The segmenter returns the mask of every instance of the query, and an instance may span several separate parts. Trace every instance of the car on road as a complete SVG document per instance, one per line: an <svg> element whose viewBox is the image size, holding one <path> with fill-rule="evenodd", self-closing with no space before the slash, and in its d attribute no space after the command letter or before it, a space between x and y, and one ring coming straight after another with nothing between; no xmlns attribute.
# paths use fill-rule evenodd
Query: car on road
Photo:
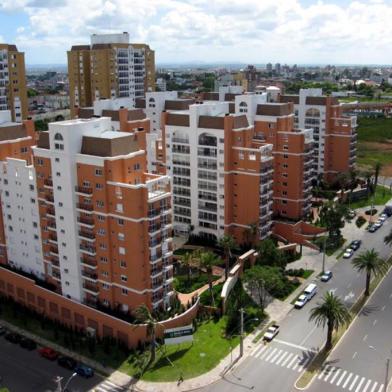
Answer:
<svg viewBox="0 0 392 392"><path fill-rule="evenodd" d="M26 349L30 351L34 350L38 347L37 346L36 342L31 339L23 337L20 341L19 343L21 347Z"/></svg>
<svg viewBox="0 0 392 392"><path fill-rule="evenodd" d="M59 356L57 360L58 365L70 370L74 370L77 365L77 364L75 360L67 356Z"/></svg>
<svg viewBox="0 0 392 392"><path fill-rule="evenodd" d="M273 324L273 325L269 327L263 337L263 340L266 341L270 341L279 333L279 329L280 329L279 325L275 324Z"/></svg>
<svg viewBox="0 0 392 392"><path fill-rule="evenodd" d="M57 359L59 354L54 350L51 348L47 347L43 347L38 350L38 351L41 356L45 358L53 361Z"/></svg>
<svg viewBox="0 0 392 392"><path fill-rule="evenodd" d="M304 294L301 294L297 299L294 305L295 307L295 308L299 309L303 307L307 302L308 301L308 297Z"/></svg>
<svg viewBox="0 0 392 392"><path fill-rule="evenodd" d="M74 370L79 375L86 378L89 378L94 376L94 372L92 368L84 364L81 363L77 365Z"/></svg>
<svg viewBox="0 0 392 392"><path fill-rule="evenodd" d="M347 248L344 253L343 256L343 258L348 259L352 257L354 253L353 249L349 248Z"/></svg>
<svg viewBox="0 0 392 392"><path fill-rule="evenodd" d="M6 331L6 328L4 326L0 325L0 336L5 335Z"/></svg>
<svg viewBox="0 0 392 392"><path fill-rule="evenodd" d="M21 339L21 335L17 334L17 333L10 332L6 334L5 337L6 340L12 343L17 344L19 343Z"/></svg>
<svg viewBox="0 0 392 392"><path fill-rule="evenodd" d="M360 240L353 240L350 245L349 248L350 248L354 251L358 250L360 248L362 241Z"/></svg>
<svg viewBox="0 0 392 392"><path fill-rule="evenodd" d="M332 277L333 276L332 271L325 271L322 275L320 279L323 282L328 282Z"/></svg>

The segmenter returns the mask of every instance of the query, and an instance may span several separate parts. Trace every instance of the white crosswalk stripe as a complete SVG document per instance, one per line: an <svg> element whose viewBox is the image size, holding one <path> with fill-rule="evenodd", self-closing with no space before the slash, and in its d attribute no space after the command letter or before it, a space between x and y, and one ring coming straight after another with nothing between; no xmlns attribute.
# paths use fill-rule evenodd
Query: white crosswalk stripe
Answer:
<svg viewBox="0 0 392 392"><path fill-rule="evenodd" d="M295 354L293 358L287 366L288 369L292 369L291 368L298 359L299 361L299 357L296 355Z"/></svg>
<svg viewBox="0 0 392 392"><path fill-rule="evenodd" d="M362 391L362 392L366 392L370 385L372 381L372 380L369 379L366 384L363 390Z"/></svg>
<svg viewBox="0 0 392 392"><path fill-rule="evenodd" d="M347 373L346 369L341 376L336 384L338 386L340 385L344 378Z"/></svg>
<svg viewBox="0 0 392 392"><path fill-rule="evenodd" d="M92 391L97 392L123 392L124 390L125 389L113 383L109 380L106 380L104 381L92 389Z"/></svg>
<svg viewBox="0 0 392 392"><path fill-rule="evenodd" d="M355 377L351 384L349 388L350 392L354 387L355 386L357 379L360 377L357 375L355 375Z"/></svg>
<svg viewBox="0 0 392 392"><path fill-rule="evenodd" d="M282 361L288 354L288 352L284 352L279 358L276 363L276 365L279 365Z"/></svg>
<svg viewBox="0 0 392 392"><path fill-rule="evenodd" d="M333 384L335 380L335 378L336 380L341 371L341 369L337 369L334 373L334 376L331 378L330 383Z"/></svg>
<svg viewBox="0 0 392 392"><path fill-rule="evenodd" d="M273 350L269 352L269 354L265 359L266 361L270 361L269 360L274 354L277 350L277 348L274 348Z"/></svg>
<svg viewBox="0 0 392 392"><path fill-rule="evenodd" d="M282 368L283 367L288 363L289 363L290 359L296 354L290 353L289 354L285 360L281 363Z"/></svg>
<svg viewBox="0 0 392 392"><path fill-rule="evenodd" d="M355 392L359 392L363 383L365 382L366 378L364 377L363 376L359 383L355 391Z"/></svg>
<svg viewBox="0 0 392 392"><path fill-rule="evenodd" d="M372 388L370 392L374 392L376 390L378 383L379 382L375 382L375 383Z"/></svg>
<svg viewBox="0 0 392 392"><path fill-rule="evenodd" d="M303 371L307 365L308 365L312 358L311 356L305 356L302 361L302 364L300 366L297 370L299 372Z"/></svg>
<svg viewBox="0 0 392 392"><path fill-rule="evenodd" d="M328 372L328 373L323 380L323 381L327 382L330 377L331 377L333 373L336 368L332 366L331 367Z"/></svg>
<svg viewBox="0 0 392 392"><path fill-rule="evenodd" d="M353 373L350 373L348 377L344 383L343 386L343 388L347 388L346 387L353 375Z"/></svg>
<svg viewBox="0 0 392 392"><path fill-rule="evenodd" d="M320 379L328 373L328 370L333 366L328 365L326 366L325 366L318 376L318 379Z"/></svg>
<svg viewBox="0 0 392 392"><path fill-rule="evenodd" d="M272 357L269 362L272 363L274 363L281 354L282 352L282 350L280 350L275 354L276 355Z"/></svg>
<svg viewBox="0 0 392 392"><path fill-rule="evenodd" d="M264 351L260 357L260 360L263 360L271 351L269 348L268 349Z"/></svg>

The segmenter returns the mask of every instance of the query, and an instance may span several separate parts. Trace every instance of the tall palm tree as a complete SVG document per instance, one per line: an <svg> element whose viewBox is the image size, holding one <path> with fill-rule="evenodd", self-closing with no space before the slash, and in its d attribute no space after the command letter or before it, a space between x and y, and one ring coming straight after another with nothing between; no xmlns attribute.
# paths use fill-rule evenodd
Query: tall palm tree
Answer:
<svg viewBox="0 0 392 392"><path fill-rule="evenodd" d="M134 310L134 314L137 320L142 323L146 324L146 329L147 337L150 342L150 357L149 362L152 363L155 361L156 355L156 325L158 324L157 320L153 317L151 313L144 303Z"/></svg>
<svg viewBox="0 0 392 392"><path fill-rule="evenodd" d="M317 306L310 310L310 314L309 321L314 321L317 326L327 327L327 340L325 346L326 351L332 349L332 337L333 331L346 324L351 320L351 316L348 309L344 304L339 297L335 296L332 292L327 292L324 296L322 302L317 304Z"/></svg>
<svg viewBox="0 0 392 392"><path fill-rule="evenodd" d="M229 270L230 266L230 259L232 255L232 250L236 249L237 245L235 239L230 235L225 234L222 238L219 239L218 244L219 246L223 248L225 256L225 279L229 278L228 277Z"/></svg>
<svg viewBox="0 0 392 392"><path fill-rule="evenodd" d="M208 279L209 290L210 292L212 305L214 306L215 304L212 287L212 271L214 266L218 264L218 259L216 255L212 252L211 251L207 251L200 254L200 265L201 267L206 269L206 271Z"/></svg>
<svg viewBox="0 0 392 392"><path fill-rule="evenodd" d="M187 269L187 278L188 284L190 280L191 270L191 269L194 264L194 256L192 252L191 251L184 253L185 254L179 256L180 263Z"/></svg>
<svg viewBox="0 0 392 392"><path fill-rule="evenodd" d="M369 296L370 292L370 283L372 274L377 275L386 272L388 268L388 264L384 260L380 258L378 253L373 249L366 251L362 253L357 257L352 260L352 263L355 269L360 272L365 271L366 273L366 283L365 296Z"/></svg>
<svg viewBox="0 0 392 392"><path fill-rule="evenodd" d="M374 173L375 178L374 183L374 187L373 192L375 192L378 184L378 180L380 172L382 167L382 163L379 161L377 161L375 165L375 175Z"/></svg>

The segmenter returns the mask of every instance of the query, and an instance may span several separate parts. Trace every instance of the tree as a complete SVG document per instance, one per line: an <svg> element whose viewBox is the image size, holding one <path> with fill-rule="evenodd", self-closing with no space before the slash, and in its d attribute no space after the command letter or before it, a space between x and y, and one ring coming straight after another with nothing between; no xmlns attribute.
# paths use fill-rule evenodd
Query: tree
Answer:
<svg viewBox="0 0 392 392"><path fill-rule="evenodd" d="M377 161L375 165L375 175L374 173L375 178L374 182L373 193L376 192L378 181L379 175L382 167L382 163L379 161Z"/></svg>
<svg viewBox="0 0 392 392"><path fill-rule="evenodd" d="M211 297L211 301L213 305L215 304L212 287L212 271L214 266L218 264L218 259L216 255L212 252L208 251L206 252L201 253L200 258L200 265L201 267L206 269L208 280L209 289Z"/></svg>
<svg viewBox="0 0 392 392"><path fill-rule="evenodd" d="M252 268L245 271L244 277L244 281L247 285L251 293L257 297L258 303L263 311L264 308L265 298L266 293L264 274L261 266L256 266Z"/></svg>
<svg viewBox="0 0 392 392"><path fill-rule="evenodd" d="M245 239L247 243L247 244L252 245L254 244L258 236L259 231L257 223L252 223L245 229L244 234Z"/></svg>
<svg viewBox="0 0 392 392"><path fill-rule="evenodd" d="M191 269L191 268L194 264L194 256L192 252L187 252L184 254L179 256L180 263L187 269L187 278L188 282L190 281Z"/></svg>
<svg viewBox="0 0 392 392"><path fill-rule="evenodd" d="M335 203L331 201L325 204L324 204L320 211L319 215L320 219L320 224L325 227L328 231L328 238L331 245L335 245L339 243L342 237L340 229L344 227L344 218L348 213L348 208L344 205L340 203Z"/></svg>
<svg viewBox="0 0 392 392"><path fill-rule="evenodd" d="M237 245L234 238L230 235L225 234L220 240L219 238L218 244L221 248L222 246L225 256L225 279L229 278L228 277L229 270L230 266L230 259L232 255L232 253L231 252L237 248Z"/></svg>
<svg viewBox="0 0 392 392"><path fill-rule="evenodd" d="M278 266L284 268L286 265L286 259L284 256L283 252L278 249L276 245L272 239L265 239L259 243L257 248L258 252L258 263L263 265L274 266Z"/></svg>
<svg viewBox="0 0 392 392"><path fill-rule="evenodd" d="M373 249L366 251L362 253L357 257L352 260L352 263L355 269L359 272L366 271L366 281L365 296L369 296L370 292L370 283L372 274L377 275L381 274L386 272L388 268L388 264L384 260L380 258L378 253Z"/></svg>
<svg viewBox="0 0 392 392"><path fill-rule="evenodd" d="M156 328L157 322L151 314L148 308L143 304L138 307L134 312L135 318L140 322L146 325L146 329L147 337L150 341L150 357L149 362L152 363L155 361L156 355Z"/></svg>
<svg viewBox="0 0 392 392"><path fill-rule="evenodd" d="M322 302L312 309L311 308L310 314L309 321L314 321L317 326L321 326L324 328L327 324L327 340L325 346L326 350L330 350L332 347L332 337L333 331L346 324L351 320L351 316L349 311L339 297L335 296L332 292L327 292L324 296Z"/></svg>

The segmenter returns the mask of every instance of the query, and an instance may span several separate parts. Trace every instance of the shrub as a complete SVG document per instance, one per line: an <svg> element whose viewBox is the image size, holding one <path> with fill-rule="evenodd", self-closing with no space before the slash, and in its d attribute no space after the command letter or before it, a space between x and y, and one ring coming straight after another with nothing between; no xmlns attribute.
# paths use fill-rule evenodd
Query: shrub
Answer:
<svg viewBox="0 0 392 392"><path fill-rule="evenodd" d="M356 219L355 223L358 228L360 228L364 224L366 223L366 219L364 217L360 216Z"/></svg>

